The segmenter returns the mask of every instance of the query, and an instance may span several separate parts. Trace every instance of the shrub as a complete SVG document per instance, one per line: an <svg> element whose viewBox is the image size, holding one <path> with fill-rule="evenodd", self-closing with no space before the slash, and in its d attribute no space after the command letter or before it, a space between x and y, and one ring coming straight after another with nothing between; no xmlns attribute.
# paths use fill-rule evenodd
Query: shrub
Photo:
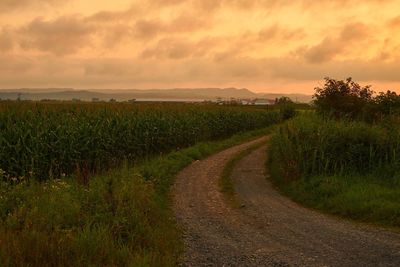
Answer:
<svg viewBox="0 0 400 267"><path fill-rule="evenodd" d="M361 86L350 78L343 80L337 80L329 78L325 78L325 82L324 87L320 88L319 87L315 88L314 103L317 110L320 114L331 116L335 118L343 118L356 119L365 118L367 110L372 101L372 96L374 92L370 89L370 86Z"/></svg>

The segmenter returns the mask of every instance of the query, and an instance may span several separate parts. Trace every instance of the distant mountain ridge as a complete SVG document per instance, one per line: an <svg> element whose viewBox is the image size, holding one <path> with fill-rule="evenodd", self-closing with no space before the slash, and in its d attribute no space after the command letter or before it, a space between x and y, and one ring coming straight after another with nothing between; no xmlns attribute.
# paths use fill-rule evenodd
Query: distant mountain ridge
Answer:
<svg viewBox="0 0 400 267"><path fill-rule="evenodd" d="M119 101L126 101L132 99L151 101L152 100L163 101L161 100L170 101L192 101L215 100L218 98L225 99L235 98L244 99L264 98L273 99L283 96L290 97L292 100L300 102L311 102L311 96L303 94L290 94L268 93L256 93L244 88L240 89L234 88L196 88L152 89L145 90L139 89L95 89L77 90L70 88L23 88L19 89L0 89L0 99L6 99L37 100L49 99L54 100L66 100L79 99L83 101L91 101L94 99L102 101L107 101L111 99L115 99Z"/></svg>

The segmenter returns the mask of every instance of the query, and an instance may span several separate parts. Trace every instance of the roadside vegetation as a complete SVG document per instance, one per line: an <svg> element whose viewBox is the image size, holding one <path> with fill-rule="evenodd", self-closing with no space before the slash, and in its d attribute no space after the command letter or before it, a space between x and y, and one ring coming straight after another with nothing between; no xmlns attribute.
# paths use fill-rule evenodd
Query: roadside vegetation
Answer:
<svg viewBox="0 0 400 267"><path fill-rule="evenodd" d="M327 78L324 88L316 88L315 103L316 112L304 113L296 118L285 123L277 129L271 141L269 163L270 171L275 182L281 189L294 199L306 205L336 214L366 222L379 224L392 227L400 227L400 128L399 124L400 106L400 96L393 92L374 94L369 87L361 87L350 79L343 81L338 81Z"/></svg>
<svg viewBox="0 0 400 267"><path fill-rule="evenodd" d="M127 105L90 105L14 103L7 102L0 107L0 150L0 262L2 266L175 266L179 258L182 246L170 205L169 189L177 172L195 160L203 158L220 150L265 134L265 127L281 122L280 111L267 111L261 108L252 108L180 105L176 104L132 107Z"/></svg>

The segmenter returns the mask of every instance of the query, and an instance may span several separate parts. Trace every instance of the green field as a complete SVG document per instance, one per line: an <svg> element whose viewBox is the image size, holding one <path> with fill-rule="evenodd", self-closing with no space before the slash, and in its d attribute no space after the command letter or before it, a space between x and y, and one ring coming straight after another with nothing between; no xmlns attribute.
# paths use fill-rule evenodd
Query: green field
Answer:
<svg viewBox="0 0 400 267"><path fill-rule="evenodd" d="M223 106L201 103L196 104L160 103L96 103L0 101L0 266L176 266L182 254L182 239L171 209L170 189L178 172L195 160L201 159L226 148L271 133L268 167L274 183L291 198L307 206L352 219L396 228L400 227L400 138L399 113L400 97L390 92L373 97L361 88L338 93L342 89L353 85L350 80L338 82L328 80L332 95L316 101L314 108L285 101L275 107L235 106ZM231 200L234 196L234 188L230 180L230 174L239 159L249 153L250 149L238 154L229 161L220 180L220 188ZM353 93L363 90L361 96Z"/></svg>
<svg viewBox="0 0 400 267"><path fill-rule="evenodd" d="M400 128L399 120L400 116L400 96L390 91L376 95L367 87L361 87L350 79L343 81L338 81L327 78L325 87L317 89L315 105L316 112L306 112L280 126L275 133L271 141L269 166L275 183L286 193L295 200L309 206L331 213L365 222L378 224L393 227L400 227Z"/></svg>
<svg viewBox="0 0 400 267"><path fill-rule="evenodd" d="M91 104L53 103L39 104L27 102L1 102L0 107L0 167L1 171L0 194L0 262L6 266L175 266L182 250L181 238L170 209L169 189L177 172L193 161L204 157L225 148L265 134L265 127L281 122L280 111L269 111L264 108L250 107L221 107L212 105L162 104Z"/></svg>
<svg viewBox="0 0 400 267"><path fill-rule="evenodd" d="M114 168L123 161L136 162L148 157L187 147L201 141L225 139L235 133L260 128L277 122L280 118L278 112L268 112L261 108L221 107L213 105L165 104L78 104L64 103L43 104L8 102L0 103L0 167L3 171L4 179L15 180L32 179L43 180L77 174L83 181L91 174Z"/></svg>

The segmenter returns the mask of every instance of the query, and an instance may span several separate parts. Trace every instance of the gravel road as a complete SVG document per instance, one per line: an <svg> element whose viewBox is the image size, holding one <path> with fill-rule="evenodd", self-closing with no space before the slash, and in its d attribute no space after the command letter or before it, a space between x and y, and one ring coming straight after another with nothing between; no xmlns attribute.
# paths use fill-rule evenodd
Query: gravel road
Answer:
<svg viewBox="0 0 400 267"><path fill-rule="evenodd" d="M219 191L218 180L226 163L235 154L257 143L266 142L267 136L223 151L204 160L195 162L179 173L173 190L176 216L183 229L184 236L185 252L182 261L182 266L400 266L400 234L377 228L340 219L304 208L278 193L269 181L265 168L267 149L266 145L259 148L238 162L234 169L232 177L239 200L242 204L242 208L233 208Z"/></svg>

